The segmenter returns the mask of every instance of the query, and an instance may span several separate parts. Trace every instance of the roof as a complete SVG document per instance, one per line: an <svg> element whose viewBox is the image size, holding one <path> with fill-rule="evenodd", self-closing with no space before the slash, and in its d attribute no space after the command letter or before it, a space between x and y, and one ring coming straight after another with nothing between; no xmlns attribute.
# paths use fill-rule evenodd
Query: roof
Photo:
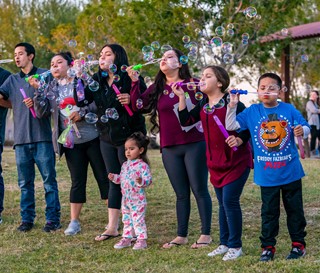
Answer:
<svg viewBox="0 0 320 273"><path fill-rule="evenodd" d="M289 38L293 40L300 40L304 39L320 37L320 22L314 22L310 23L296 26L276 32L276 33L261 37L259 41L261 42L259 43L264 43L273 41L277 40L281 40Z"/></svg>

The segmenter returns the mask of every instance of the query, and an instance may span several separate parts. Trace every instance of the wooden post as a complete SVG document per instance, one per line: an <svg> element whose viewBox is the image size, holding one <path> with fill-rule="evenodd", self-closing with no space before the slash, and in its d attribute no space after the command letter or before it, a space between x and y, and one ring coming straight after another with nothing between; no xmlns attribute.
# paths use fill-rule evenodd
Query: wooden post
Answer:
<svg viewBox="0 0 320 273"><path fill-rule="evenodd" d="M284 82L284 83L287 88L287 92L284 93L281 98L285 102L290 102L290 96L289 98L290 92L290 46L289 44L283 49L281 57L281 78Z"/></svg>

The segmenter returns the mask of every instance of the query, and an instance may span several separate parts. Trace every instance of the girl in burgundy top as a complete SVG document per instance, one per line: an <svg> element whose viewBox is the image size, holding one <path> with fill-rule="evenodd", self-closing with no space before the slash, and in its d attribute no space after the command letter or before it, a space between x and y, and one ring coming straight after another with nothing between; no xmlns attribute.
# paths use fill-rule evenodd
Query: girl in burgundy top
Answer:
<svg viewBox="0 0 320 273"><path fill-rule="evenodd" d="M173 85L174 91L179 98L179 115L181 124L185 126L190 125L201 120L207 145L207 163L210 174L210 180L214 187L219 204L220 246L208 255L213 256L220 254L225 254L223 260L228 260L238 258L242 253L242 244L241 240L242 230L242 217L240 203L240 197L241 193L249 174L250 168L253 168L251 149L248 142L250 135L249 131L244 131L238 134L235 132L229 132L237 137L233 139L239 143L237 152L230 148L223 133L220 130L218 125L213 117L217 116L223 125L225 122L227 99L227 95L226 90L229 85L230 81L228 73L222 68L217 66L208 66L203 72L200 82L200 90L208 96L201 101L190 111L186 108L186 101L184 92L177 84ZM245 109L244 105L240 103L237 110L239 112Z"/></svg>
<svg viewBox="0 0 320 273"><path fill-rule="evenodd" d="M176 209L178 225L177 233L177 237L162 246L168 248L179 245L187 244L188 226L190 211L190 187L196 199L201 220L201 234L197 242L192 245L192 249L207 246L211 241L210 233L211 227L212 201L208 189L208 171L205 165L205 144L204 137L200 123L187 127L181 127L178 116L178 107L179 99L173 92L171 84L178 82L183 82L182 88L188 95L188 102L191 107L198 101L195 98L195 91L190 89L194 89L196 81L191 78L190 72L187 64L183 64L179 61L182 54L179 50L173 49L164 53L160 64L160 70L157 75L153 84L141 95L139 85L139 81L136 76L136 72L130 68L127 70L132 80L132 88L130 93L132 108L136 111L140 110L150 113L150 120L153 126L151 130L152 133L160 132L160 143L163 163L173 188L176 194Z"/></svg>

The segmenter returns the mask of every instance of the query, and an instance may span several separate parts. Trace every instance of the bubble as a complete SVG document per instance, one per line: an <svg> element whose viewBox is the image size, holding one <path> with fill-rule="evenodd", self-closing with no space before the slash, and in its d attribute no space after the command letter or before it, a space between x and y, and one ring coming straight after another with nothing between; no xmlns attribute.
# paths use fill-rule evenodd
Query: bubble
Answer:
<svg viewBox="0 0 320 273"><path fill-rule="evenodd" d="M285 86L283 86L281 90L283 92L287 92L288 90L289 89Z"/></svg>
<svg viewBox="0 0 320 273"><path fill-rule="evenodd" d="M52 107L50 110L51 113L54 113L55 111Z"/></svg>
<svg viewBox="0 0 320 273"><path fill-rule="evenodd" d="M180 57L180 63L184 65L188 63L188 57L184 55L183 55L181 56Z"/></svg>
<svg viewBox="0 0 320 273"><path fill-rule="evenodd" d="M106 123L110 120L109 119L106 115L102 115L100 118L100 120L102 123Z"/></svg>
<svg viewBox="0 0 320 273"><path fill-rule="evenodd" d="M187 56L188 56L188 60L190 61L194 61L192 62L196 61L198 56L197 53L191 52L189 52Z"/></svg>
<svg viewBox="0 0 320 273"><path fill-rule="evenodd" d="M67 71L67 76L70 78L74 78L76 75L76 70L73 68L69 68Z"/></svg>
<svg viewBox="0 0 320 273"><path fill-rule="evenodd" d="M107 77L109 75L107 71L102 71L101 73L102 77Z"/></svg>
<svg viewBox="0 0 320 273"><path fill-rule="evenodd" d="M43 101L40 101L39 105L40 103L40 107L41 105L42 107L46 105L46 101L45 100L41 100Z"/></svg>
<svg viewBox="0 0 320 273"><path fill-rule="evenodd" d="M201 34L201 30L198 28L196 28L195 31L196 35L197 35Z"/></svg>
<svg viewBox="0 0 320 273"><path fill-rule="evenodd" d="M94 49L96 46L95 42L91 41L89 41L88 44L87 44L90 49Z"/></svg>
<svg viewBox="0 0 320 273"><path fill-rule="evenodd" d="M248 45L248 40L246 39L242 39L242 45Z"/></svg>
<svg viewBox="0 0 320 273"><path fill-rule="evenodd" d="M302 56L301 54L301 59L302 63L308 62L309 60L309 58L307 54L303 54Z"/></svg>
<svg viewBox="0 0 320 273"><path fill-rule="evenodd" d="M226 64L233 64L234 62L234 56L232 55L233 54L227 53L223 55L223 62Z"/></svg>
<svg viewBox="0 0 320 273"><path fill-rule="evenodd" d="M223 42L221 38L219 37L213 37L210 41L210 45L212 46L219 47L221 46Z"/></svg>
<svg viewBox="0 0 320 273"><path fill-rule="evenodd" d="M224 42L221 47L221 51L224 53L231 53L232 51L233 44L232 46L232 44L228 42Z"/></svg>
<svg viewBox="0 0 320 273"><path fill-rule="evenodd" d="M246 13L244 14L250 18L254 17L257 15L257 11L256 8L252 7L247 7L249 8L246 8L244 12Z"/></svg>
<svg viewBox="0 0 320 273"><path fill-rule="evenodd" d="M228 94L226 98L226 101L229 105L230 101L230 94Z"/></svg>
<svg viewBox="0 0 320 273"><path fill-rule="evenodd" d="M48 100L54 100L55 98L55 94L51 91L49 91L46 96Z"/></svg>
<svg viewBox="0 0 320 273"><path fill-rule="evenodd" d="M151 47L155 50L159 50L160 48L160 43L157 41L155 41L151 43Z"/></svg>
<svg viewBox="0 0 320 273"><path fill-rule="evenodd" d="M79 115L81 118L85 116L86 113L84 109L80 109L78 113L79 113Z"/></svg>
<svg viewBox="0 0 320 273"><path fill-rule="evenodd" d="M225 28L222 26L218 26L217 28L216 26L215 32L217 36L223 36L225 32Z"/></svg>
<svg viewBox="0 0 320 273"><path fill-rule="evenodd" d="M102 15L98 15L96 18L97 21L100 22L104 21L104 17Z"/></svg>
<svg viewBox="0 0 320 273"><path fill-rule="evenodd" d="M121 69L121 72L126 72L126 70L128 66L126 65L122 65L120 69Z"/></svg>
<svg viewBox="0 0 320 273"><path fill-rule="evenodd" d="M242 35L242 39L248 40L250 37L248 33L243 33Z"/></svg>
<svg viewBox="0 0 320 273"><path fill-rule="evenodd" d="M165 89L164 91L163 89L163 94L166 95L170 94L169 93L169 91Z"/></svg>
<svg viewBox="0 0 320 273"><path fill-rule="evenodd" d="M169 95L170 98L174 98L175 95L174 92L171 92Z"/></svg>
<svg viewBox="0 0 320 273"><path fill-rule="evenodd" d="M143 60L148 62L152 60L153 60L153 52L151 52L143 54Z"/></svg>
<svg viewBox="0 0 320 273"><path fill-rule="evenodd" d="M88 103L88 102L89 101L85 100L83 101L86 106Z"/></svg>
<svg viewBox="0 0 320 273"><path fill-rule="evenodd" d="M150 77L148 76L147 75L144 79L145 82L148 87L152 82Z"/></svg>
<svg viewBox="0 0 320 273"><path fill-rule="evenodd" d="M142 52L143 54L152 53L154 52L154 50L152 46L145 46L142 48Z"/></svg>
<svg viewBox="0 0 320 273"><path fill-rule="evenodd" d="M262 18L260 14L258 14L254 17L258 20L262 20L260 19Z"/></svg>
<svg viewBox="0 0 320 273"><path fill-rule="evenodd" d="M201 92L196 92L195 95L195 99L199 101L203 99L203 93Z"/></svg>
<svg viewBox="0 0 320 273"><path fill-rule="evenodd" d="M188 82L187 85L187 89L191 91L197 90L196 89L196 84L193 82Z"/></svg>
<svg viewBox="0 0 320 273"><path fill-rule="evenodd" d="M119 118L119 115L116 109L114 108L108 108L107 110L106 108L105 114L108 118L116 120Z"/></svg>
<svg viewBox="0 0 320 273"><path fill-rule="evenodd" d="M190 42L191 38L187 35L184 35L182 39L183 43L185 43L185 44Z"/></svg>
<svg viewBox="0 0 320 273"><path fill-rule="evenodd" d="M88 62L89 61L93 61L94 59L94 55L91 54L87 55Z"/></svg>
<svg viewBox="0 0 320 273"><path fill-rule="evenodd" d="M227 25L227 29L233 29L234 28L234 24L230 23Z"/></svg>
<svg viewBox="0 0 320 273"><path fill-rule="evenodd" d="M117 66L115 64L111 64L109 65L109 69L112 73L116 73L117 70Z"/></svg>
<svg viewBox="0 0 320 273"><path fill-rule="evenodd" d="M92 81L91 80L89 84L88 82L88 86L90 90L90 91L95 92L99 90L99 83L97 81L93 80Z"/></svg>
<svg viewBox="0 0 320 273"><path fill-rule="evenodd" d="M193 41L189 42L187 45L186 43L186 48L188 48L190 52L197 52L198 48L198 44L196 42Z"/></svg>
<svg viewBox="0 0 320 273"><path fill-rule="evenodd" d="M172 50L172 47L170 45L166 44L167 45L162 45L160 51L161 49L161 52L162 54L170 50Z"/></svg>
<svg viewBox="0 0 320 273"><path fill-rule="evenodd" d="M202 124L202 122L198 122L196 126L196 128L199 132L203 133L204 132Z"/></svg>
<svg viewBox="0 0 320 273"><path fill-rule="evenodd" d="M283 28L281 31L281 35L283 36L287 36L288 34L288 29L287 28Z"/></svg>
<svg viewBox="0 0 320 273"><path fill-rule="evenodd" d="M220 109L224 107L225 105L225 100L222 98L221 98L218 103L214 105L215 110L216 109Z"/></svg>
<svg viewBox="0 0 320 273"><path fill-rule="evenodd" d="M306 90L307 92L311 92L312 90L312 86L310 84L306 84Z"/></svg>
<svg viewBox="0 0 320 273"><path fill-rule="evenodd" d="M74 40L70 40L68 43L69 47L76 47L77 46L77 42Z"/></svg>
<svg viewBox="0 0 320 273"><path fill-rule="evenodd" d="M143 101L141 99L137 99L136 102L136 106L138 109L142 109L143 107Z"/></svg>
<svg viewBox="0 0 320 273"><path fill-rule="evenodd" d="M228 29L227 31L227 35L230 37L234 36L235 32L233 29Z"/></svg>
<svg viewBox="0 0 320 273"><path fill-rule="evenodd" d="M95 124L98 120L98 116L94 113L90 112L86 114L85 117L85 121L89 124Z"/></svg>
<svg viewBox="0 0 320 273"><path fill-rule="evenodd" d="M210 107L209 103L208 103L204 105L203 108L204 113L208 114L212 114L214 112L215 108L214 107Z"/></svg>
<svg viewBox="0 0 320 273"><path fill-rule="evenodd" d="M119 82L120 80L120 76L118 74L114 74L113 79L114 82Z"/></svg>

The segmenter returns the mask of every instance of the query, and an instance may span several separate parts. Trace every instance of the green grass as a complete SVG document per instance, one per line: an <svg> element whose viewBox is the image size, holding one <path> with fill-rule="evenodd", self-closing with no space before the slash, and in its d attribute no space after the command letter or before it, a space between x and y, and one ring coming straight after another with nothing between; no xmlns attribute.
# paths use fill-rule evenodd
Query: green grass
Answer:
<svg viewBox="0 0 320 273"><path fill-rule="evenodd" d="M189 230L189 245L166 250L161 248L162 244L174 238L176 234L175 196L162 165L160 154L158 150L148 152L151 160L154 184L147 189L148 206L147 221L149 237L147 251L133 251L132 249L116 250L112 247L118 239L101 242L95 242L93 237L102 232L107 220L107 214L105 206L99 198L98 188L94 180L91 171L87 189L87 201L81 214L82 232L74 237L66 237L62 230L49 234L42 232L42 227L45 221L44 214L44 194L41 180L38 172L36 179L37 217L34 230L27 233L18 233L15 228L20 224L19 205L20 193L17 183L17 176L13 150L6 148L3 157L3 174L5 178L5 210L3 214L4 223L0 227L0 272L178 272L320 272L320 249L319 245L320 232L319 173L320 161L307 159L302 161L307 175L303 180L305 212L307 220L307 254L304 259L293 261L286 261L285 257L290 249L290 240L286 229L285 214L282 207L280 231L278 238L276 258L272 263L258 263L260 252L259 236L260 232L260 203L259 188L252 183L252 173L246 185L242 197L242 205L244 218L243 233L243 250L246 255L235 261L223 262L220 257L209 258L206 254L219 244L218 215L217 201L211 185L209 187L213 202L212 235L214 242L209 248L194 250L190 248L191 244L198 239L200 228L200 222L195 202L192 196L192 209ZM57 162L57 169L62 210L62 220L63 228L67 227L69 220L69 200L70 178L64 159Z"/></svg>

